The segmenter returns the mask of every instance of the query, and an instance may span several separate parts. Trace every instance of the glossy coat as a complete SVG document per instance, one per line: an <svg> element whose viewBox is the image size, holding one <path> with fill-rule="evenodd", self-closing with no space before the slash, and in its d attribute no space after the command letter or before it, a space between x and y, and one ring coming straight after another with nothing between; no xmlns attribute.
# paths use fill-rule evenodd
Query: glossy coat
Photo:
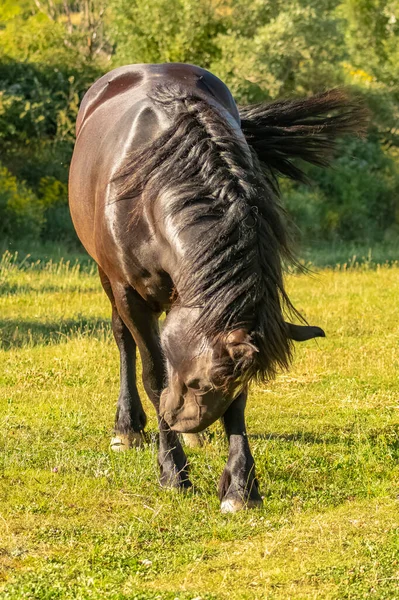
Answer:
<svg viewBox="0 0 399 600"><path fill-rule="evenodd" d="M160 433L159 460L162 486L190 487L186 458L177 433L200 431L221 416L230 442L229 458L219 486L223 510L231 511L261 503L243 418L250 378L273 376L277 366L289 363L291 343L325 335L319 328L284 323L281 297L285 295L280 265L287 243L272 170L298 178L300 173L289 161L302 148L305 160L321 163L326 133L333 137L352 126L344 119L308 125L306 119L346 104L344 98L321 96L313 103L278 103L267 108L243 109L243 133L238 109L227 86L208 71L192 65L165 64L161 65L129 65L107 73L92 86L82 101L76 127L76 143L70 170L69 192L71 216L80 240L98 265L101 281L112 305L112 329L119 349L121 385L116 414L115 436L125 448L144 431L146 419L137 389L135 364L137 346L142 360L144 387L158 414ZM179 131L183 131L181 154L175 142L171 156L182 157L167 171L168 155L150 170L141 187L141 156L150 164L152 149L161 156L163 143L178 139ZM245 252L236 250L242 242L252 254L245 264L246 288L240 278L221 284L228 262L218 261L219 248L237 266L236 260L246 260ZM190 286L196 286L195 259L198 263L198 276L203 282L197 290L197 306L190 301ZM193 197L188 205L171 209L172 202L184 205L185 184ZM215 283L206 275L207 253L211 265L215 265ZM161 341L158 319L165 310L167 318ZM153 198L146 200L146 191L155 181ZM262 176L258 158L266 164ZM203 182L193 188L197 177ZM261 236L263 251L258 255ZM234 296L234 280L239 291ZM188 158L197 151L195 161Z"/></svg>

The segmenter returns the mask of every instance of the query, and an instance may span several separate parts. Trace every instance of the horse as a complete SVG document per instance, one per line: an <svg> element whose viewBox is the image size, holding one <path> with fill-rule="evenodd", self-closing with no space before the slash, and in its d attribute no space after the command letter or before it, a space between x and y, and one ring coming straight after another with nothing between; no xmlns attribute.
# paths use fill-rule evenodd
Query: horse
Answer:
<svg viewBox="0 0 399 600"><path fill-rule="evenodd" d="M295 311L284 288L283 265L295 260L291 247L288 220L280 201L277 177L281 175L304 181L305 175L296 159L323 166L328 164L337 136L361 129L361 108L341 90L325 92L306 99L288 100L238 107L228 87L211 72L189 64L143 64L118 67L96 81L83 98L77 118L76 142L70 167L69 186L70 211L78 237L98 266L100 280L112 306L112 329L120 356L120 387L111 448L124 450L142 443L146 418L136 385L136 347L141 355L143 386L156 411L159 425L158 460L161 486L183 489L191 487L187 461L179 434L194 434L221 418L229 443L228 459L218 488L223 513L259 506L262 502L247 436L244 414L250 381L269 381L279 370L290 367L294 342L325 336L322 328L286 322L284 313ZM164 312L166 316L160 333L159 318Z"/></svg>

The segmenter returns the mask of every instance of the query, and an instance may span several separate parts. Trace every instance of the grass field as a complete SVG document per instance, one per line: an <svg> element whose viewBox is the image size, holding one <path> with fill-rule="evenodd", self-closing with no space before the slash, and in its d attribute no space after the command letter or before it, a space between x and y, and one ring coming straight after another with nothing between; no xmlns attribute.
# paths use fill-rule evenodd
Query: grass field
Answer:
<svg viewBox="0 0 399 600"><path fill-rule="evenodd" d="M0 599L190 600L243 599L399 599L399 266L353 265L288 278L292 300L311 322L325 328L328 338L298 346L293 369L266 387L253 387L246 415L265 508L231 515L220 515L216 487L228 453L220 425L210 428L204 448L188 451L195 490L184 495L159 488L156 464L156 432L154 412L145 398L151 441L146 448L115 456L108 450L118 389L118 358L110 330L110 310L95 273L87 262L83 268L63 263L20 263L19 259L6 254L0 269L1 344L0 357Z"/></svg>

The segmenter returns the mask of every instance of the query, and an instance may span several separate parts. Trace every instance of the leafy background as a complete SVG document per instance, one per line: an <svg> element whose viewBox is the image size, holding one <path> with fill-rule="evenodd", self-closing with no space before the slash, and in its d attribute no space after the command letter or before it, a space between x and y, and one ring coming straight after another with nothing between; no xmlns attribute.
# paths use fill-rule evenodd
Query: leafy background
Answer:
<svg viewBox="0 0 399 600"><path fill-rule="evenodd" d="M399 0L391 0L137 0L3 0L0 9L0 240L11 247L18 240L62 240L71 247L78 245L67 210L67 173L74 142L74 127L80 99L96 77L117 66L129 63L174 61L195 63L211 70L229 85L238 103L306 96L332 86L345 85L362 97L372 112L367 140L342 140L334 167L326 171L308 169L313 185L306 187L283 180L282 187L286 204L309 246L324 240L330 242L395 243L399 237Z"/></svg>

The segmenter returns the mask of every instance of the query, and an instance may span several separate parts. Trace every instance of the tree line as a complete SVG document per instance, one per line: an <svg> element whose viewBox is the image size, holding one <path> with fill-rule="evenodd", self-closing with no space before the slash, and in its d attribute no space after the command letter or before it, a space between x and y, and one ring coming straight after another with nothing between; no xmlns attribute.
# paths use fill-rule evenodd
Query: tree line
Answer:
<svg viewBox="0 0 399 600"><path fill-rule="evenodd" d="M107 71L122 64L148 62L190 62L209 69L227 83L239 104L310 95L327 88L344 85L363 98L370 110L370 126L366 140L343 139L338 150L334 168L324 171L309 167L310 188L282 179L281 186L288 211L302 231L305 242L337 239L370 241L399 239L399 0L170 0L3 0L0 9L0 232L3 239L36 238L75 241L67 207L67 174L74 141L74 126L81 97L93 81Z"/></svg>

